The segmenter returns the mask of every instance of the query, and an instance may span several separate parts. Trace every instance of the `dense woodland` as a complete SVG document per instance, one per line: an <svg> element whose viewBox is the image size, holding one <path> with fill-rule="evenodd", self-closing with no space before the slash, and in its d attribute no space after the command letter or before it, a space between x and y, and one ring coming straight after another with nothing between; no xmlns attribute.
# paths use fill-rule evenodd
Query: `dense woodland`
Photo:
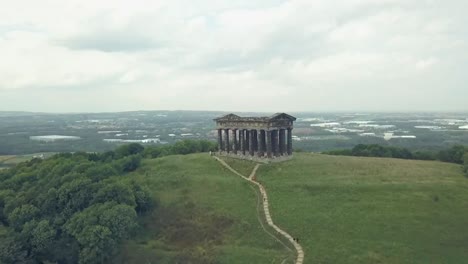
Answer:
<svg viewBox="0 0 468 264"><path fill-rule="evenodd" d="M88 153L82 152L57 154L47 159L34 159L20 164L11 169L0 171L0 263L102 263L108 261L116 252L121 241L131 236L138 225L138 218L150 210L157 208L157 197L152 197L150 191L142 184L132 177L132 172L138 169L143 158L154 158L167 155L213 151L217 147L209 141L181 141L173 145L144 148L138 144L124 145L112 151L101 153Z"/></svg>

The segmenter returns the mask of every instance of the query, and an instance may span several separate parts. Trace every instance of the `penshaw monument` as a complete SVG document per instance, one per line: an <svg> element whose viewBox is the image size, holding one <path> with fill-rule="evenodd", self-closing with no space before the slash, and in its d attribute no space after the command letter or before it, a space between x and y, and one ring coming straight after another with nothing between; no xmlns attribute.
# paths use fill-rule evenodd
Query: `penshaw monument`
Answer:
<svg viewBox="0 0 468 264"><path fill-rule="evenodd" d="M292 157L292 135L293 123L297 118L284 113L278 113L268 117L241 117L234 114L230 114L214 119L217 125L218 137L219 155L227 156L264 162L271 162L287 160Z"/></svg>

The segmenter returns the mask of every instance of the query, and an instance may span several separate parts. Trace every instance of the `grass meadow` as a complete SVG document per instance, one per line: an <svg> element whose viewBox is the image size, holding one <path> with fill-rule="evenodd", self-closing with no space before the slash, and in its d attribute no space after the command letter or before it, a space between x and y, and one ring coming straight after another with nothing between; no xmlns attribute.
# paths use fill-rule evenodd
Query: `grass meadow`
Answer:
<svg viewBox="0 0 468 264"><path fill-rule="evenodd" d="M335 156L303 153L296 153L294 159L286 162L261 166L257 173L257 179L267 188L273 219L277 224L299 239L305 250L306 263L465 263L468 258L468 180L462 174L460 166L441 162ZM159 206L142 220L143 227L132 240L126 241L114 263L292 263L293 257L283 246L264 232L257 217L256 193L249 184L227 170L207 154L193 154L184 156L172 156L144 161L143 167L131 175L133 179L144 182L159 199ZM255 163L233 159L225 159L228 163L247 177Z"/></svg>
<svg viewBox="0 0 468 264"><path fill-rule="evenodd" d="M144 182L147 187L154 191L154 195L159 198L159 206L143 220L143 226L134 239L127 241L123 247L119 256L115 259L114 263L283 263L284 259L292 260L291 255L283 246L263 231L258 219L256 206L257 198L256 193L249 184L227 170L222 165L207 154L194 154L183 156L171 156L150 160L145 160L141 169L131 175L134 179Z"/></svg>
<svg viewBox="0 0 468 264"><path fill-rule="evenodd" d="M257 178L266 188L269 194L272 215L276 223L298 238L303 246L306 254L305 263L468 263L468 179L462 175L461 166L453 164L430 161L419 161L377 158L330 156L317 154L297 153L293 160L282 163L261 166L257 173Z"/></svg>

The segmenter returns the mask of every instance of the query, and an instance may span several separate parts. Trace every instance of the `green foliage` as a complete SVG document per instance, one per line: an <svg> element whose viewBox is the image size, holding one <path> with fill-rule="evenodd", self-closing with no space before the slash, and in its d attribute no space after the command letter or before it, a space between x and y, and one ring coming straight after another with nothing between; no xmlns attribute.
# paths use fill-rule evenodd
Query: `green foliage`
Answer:
<svg viewBox="0 0 468 264"><path fill-rule="evenodd" d="M38 208L33 205L29 204L24 204L26 205L21 205L21 206L14 209L12 213L9 214L8 218L8 222L10 226L17 230L21 230L24 224L34 219L38 216L40 212Z"/></svg>
<svg viewBox="0 0 468 264"><path fill-rule="evenodd" d="M0 263L42 263L46 262L59 263L101 263L112 257L118 244L129 236L137 225L137 215L151 209L154 204L149 190L131 177L127 172L136 170L140 165L142 148L138 145L121 146L116 152L87 154L83 152L58 154L45 160L34 159L20 164L10 169L0 172L0 219L6 230L0 246Z"/></svg>
<svg viewBox="0 0 468 264"><path fill-rule="evenodd" d="M123 158L119 160L117 164L121 171L126 172L130 172L135 170L140 166L141 160L141 156L139 155L132 155Z"/></svg>
<svg viewBox="0 0 468 264"><path fill-rule="evenodd" d="M119 147L115 150L116 155L120 158L122 157L126 157L132 155L138 154L142 152L143 152L144 148L142 145L136 143L132 143L132 144L123 145Z"/></svg>
<svg viewBox="0 0 468 264"><path fill-rule="evenodd" d="M4 225L6 232L0 244L0 263L41 263L46 262L69 263L101 263L109 260L116 251L121 241L129 237L137 225L137 216L149 211L159 203L148 187L127 173L136 171L141 165L143 155L152 158L169 155L211 151L217 147L212 142L187 140L178 142L172 146L152 147L145 149L139 144L123 145L114 150L103 153L90 153L82 152L57 154L47 159L34 159L21 163L10 169L0 171L0 222Z"/></svg>
<svg viewBox="0 0 468 264"><path fill-rule="evenodd" d="M135 198L135 194L130 185L119 182L112 184L106 184L101 188L99 190L94 196L93 203L103 203L107 201L111 201L112 200L118 202L116 203L125 204L134 207L136 206Z"/></svg>
<svg viewBox="0 0 468 264"><path fill-rule="evenodd" d="M46 253L45 250L51 247L56 236L57 232L54 228L49 222L48 220L43 220L39 222L38 222L31 231L32 239L31 237L31 242L32 248L34 252L39 253L43 252Z"/></svg>
<svg viewBox="0 0 468 264"><path fill-rule="evenodd" d="M205 140L183 140L179 141L172 145L157 146L153 147L148 147L144 149L143 156L150 158L154 158L171 155L180 155L178 154L184 155L194 153L207 152L212 151L216 151L217 147L217 144L211 141Z"/></svg>
<svg viewBox="0 0 468 264"><path fill-rule="evenodd" d="M448 149L440 151L438 155L438 159L445 162L450 162L459 164L463 164L463 156L468 149L465 147L460 145L456 145Z"/></svg>
<svg viewBox="0 0 468 264"><path fill-rule="evenodd" d="M467 151L466 147L458 145L451 147L448 149L437 152L423 151L416 151L412 152L405 148L394 147L390 146L386 146L374 144L367 145L363 144L359 144L351 149L337 150L327 151L322 154L335 155L352 156L375 157L385 157L405 159L424 160L437 160L454 163L461 164L463 163L463 154Z"/></svg>
<svg viewBox="0 0 468 264"><path fill-rule="evenodd" d="M110 257L119 241L128 237L130 233L136 226L136 214L134 207L127 205L114 202L108 202L100 204L96 204L82 211L75 214L64 226L65 231L75 238L81 246L80 259L80 263L100 263Z"/></svg>
<svg viewBox="0 0 468 264"><path fill-rule="evenodd" d="M150 209L154 207L155 203L152 197L151 196L151 192L148 187L139 185L137 184L133 184L133 192L135 199L136 205L136 211L141 214L142 213L149 211Z"/></svg>

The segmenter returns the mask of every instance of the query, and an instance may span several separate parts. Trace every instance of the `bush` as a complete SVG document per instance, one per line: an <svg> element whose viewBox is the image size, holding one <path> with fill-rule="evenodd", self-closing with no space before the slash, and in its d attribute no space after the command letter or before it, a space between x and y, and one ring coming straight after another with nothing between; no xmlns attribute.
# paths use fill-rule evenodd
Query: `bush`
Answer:
<svg viewBox="0 0 468 264"><path fill-rule="evenodd" d="M467 149L463 146L460 145L456 145L448 149L440 151L438 155L438 159L445 162L449 162L454 163L463 164L463 156L465 153Z"/></svg>

